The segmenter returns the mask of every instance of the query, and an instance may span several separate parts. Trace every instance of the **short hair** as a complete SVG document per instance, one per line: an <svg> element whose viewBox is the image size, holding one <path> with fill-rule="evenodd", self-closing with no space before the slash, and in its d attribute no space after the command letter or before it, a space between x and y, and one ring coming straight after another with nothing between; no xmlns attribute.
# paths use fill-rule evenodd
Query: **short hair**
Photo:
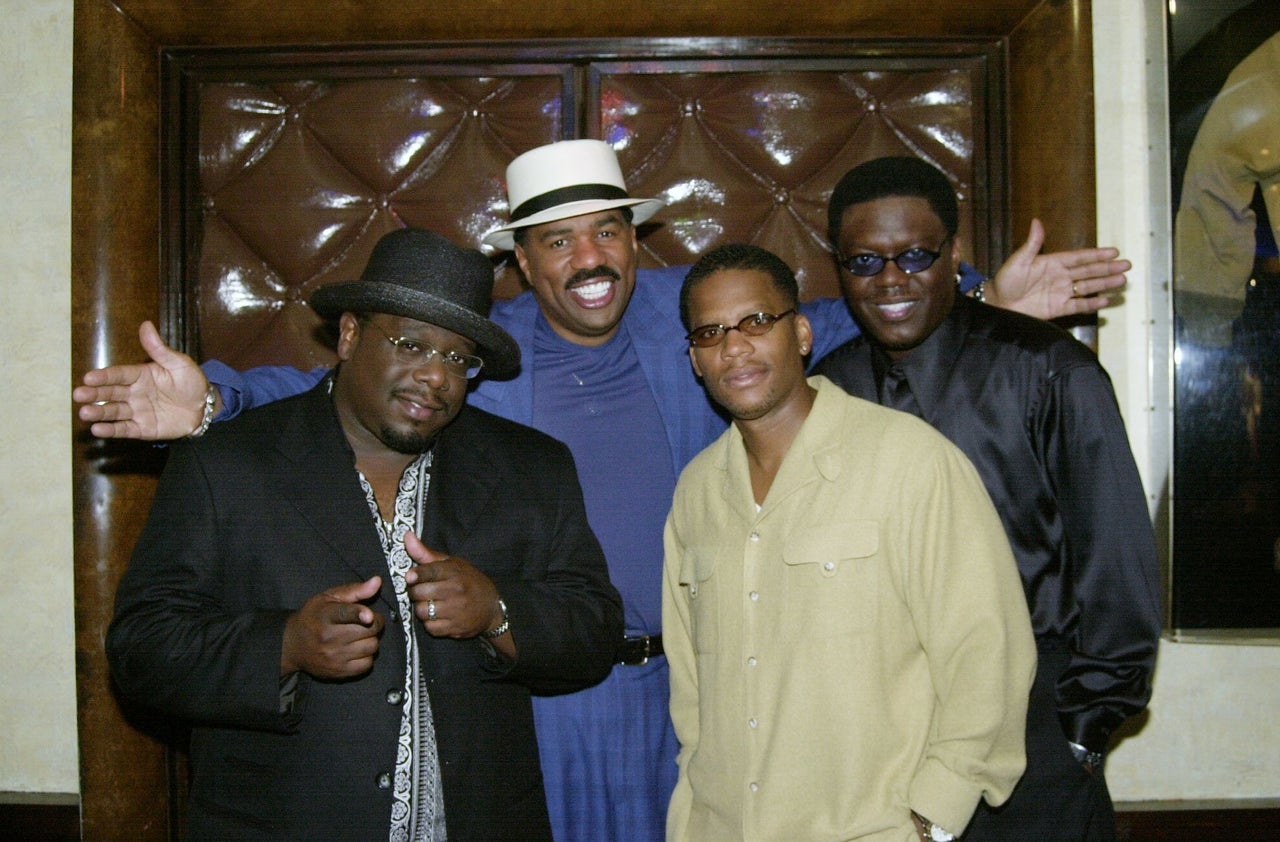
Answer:
<svg viewBox="0 0 1280 842"><path fill-rule="evenodd" d="M523 248L527 248L528 231L534 226L530 225L517 228L512 231L513 241ZM634 216L634 212L632 206L625 206L615 209L620 211L624 221L627 225L631 225Z"/></svg>
<svg viewBox="0 0 1280 842"><path fill-rule="evenodd" d="M691 330L695 325L690 324L689 299L693 288L709 276L723 270L750 270L762 272L769 276L777 290L782 293L791 308L798 306L799 296L798 282L790 266L775 254L759 246L738 243L720 246L705 254L691 267L682 284L679 303L681 319L686 328Z"/></svg>
<svg viewBox="0 0 1280 842"><path fill-rule="evenodd" d="M954 188L948 178L934 166L918 158L905 156L891 156L876 159L863 163L847 172L836 185L828 204L828 237L832 247L838 244L844 213L850 206L888 197L915 197L924 199L946 229L948 236L954 236L958 227L958 204Z"/></svg>

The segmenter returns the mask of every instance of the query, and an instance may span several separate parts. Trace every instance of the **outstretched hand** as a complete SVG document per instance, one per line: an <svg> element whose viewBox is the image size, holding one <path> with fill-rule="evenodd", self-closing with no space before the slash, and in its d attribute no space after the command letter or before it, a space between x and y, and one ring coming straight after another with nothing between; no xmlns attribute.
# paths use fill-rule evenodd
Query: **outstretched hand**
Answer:
<svg viewBox="0 0 1280 842"><path fill-rule="evenodd" d="M287 619L281 654L281 676L300 670L319 679L341 679L359 676L371 670L378 647L378 639L385 623L385 617L362 603L377 595L381 586L381 577L375 576L363 582L351 583L331 588L312 597Z"/></svg>
<svg viewBox="0 0 1280 842"><path fill-rule="evenodd" d="M1096 312L1112 304L1107 292L1120 289L1126 284L1125 272L1132 268L1131 262L1120 258L1116 248L1082 249L1040 254L1045 235L1041 221L1033 218L1027 240L1002 266L986 289L986 300L993 305L1045 319Z"/></svg>
<svg viewBox="0 0 1280 842"><path fill-rule="evenodd" d="M90 429L93 435L103 438L128 438L150 440L164 440L180 438L193 432L201 424L208 382L200 368L192 358L167 346L152 323L146 320L139 328L139 340L152 362L137 364L122 364L89 371L83 376L84 385L75 388L72 395L74 402L80 403L79 418L92 423Z"/></svg>

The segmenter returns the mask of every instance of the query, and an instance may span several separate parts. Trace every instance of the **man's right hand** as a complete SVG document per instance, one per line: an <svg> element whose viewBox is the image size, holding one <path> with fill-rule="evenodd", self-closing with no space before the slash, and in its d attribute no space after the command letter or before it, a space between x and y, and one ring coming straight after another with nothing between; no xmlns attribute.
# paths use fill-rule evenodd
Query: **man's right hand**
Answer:
<svg viewBox="0 0 1280 842"><path fill-rule="evenodd" d="M73 389L73 401L80 403L79 418L92 423L91 434L103 438L128 438L150 440L166 440L180 438L193 432L201 424L208 382L200 368L192 358L167 346L152 323L146 320L139 328L139 340L153 362L116 365L86 372L83 385Z"/></svg>
<svg viewBox="0 0 1280 842"><path fill-rule="evenodd" d="M312 597L287 619L281 655L281 676L300 670L319 679L342 679L360 676L371 669L378 647L378 640L385 623L385 617L362 603L376 596L381 588L381 577L375 576L363 582L351 583L331 588Z"/></svg>

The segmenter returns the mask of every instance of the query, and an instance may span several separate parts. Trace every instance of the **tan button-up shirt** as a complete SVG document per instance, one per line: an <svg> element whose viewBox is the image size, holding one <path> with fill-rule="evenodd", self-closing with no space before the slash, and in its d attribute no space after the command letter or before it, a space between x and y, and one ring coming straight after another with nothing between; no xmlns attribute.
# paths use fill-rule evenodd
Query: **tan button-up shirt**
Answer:
<svg viewBox="0 0 1280 842"><path fill-rule="evenodd" d="M1002 526L973 467L955 447L919 420L848 396L823 378L813 378L817 399L759 510L753 501L742 437L734 427L695 459L682 474L666 529L663 638L671 671L673 721L680 741L679 776L668 817L668 840L908 840L914 838L911 809L957 834L964 829L980 796L997 805L1007 798L1023 769L1025 712L1036 656L1022 587Z"/></svg>

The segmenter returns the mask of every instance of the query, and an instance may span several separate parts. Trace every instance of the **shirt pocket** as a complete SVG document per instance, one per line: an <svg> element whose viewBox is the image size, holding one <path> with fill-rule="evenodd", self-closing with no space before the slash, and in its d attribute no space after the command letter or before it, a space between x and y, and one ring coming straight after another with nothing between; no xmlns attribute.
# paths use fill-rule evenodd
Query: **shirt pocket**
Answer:
<svg viewBox="0 0 1280 842"><path fill-rule="evenodd" d="M724 607L717 605L717 596L724 589L723 576L717 575L723 553L721 548L709 545L688 548L682 559L679 582L688 604L694 646L698 653L711 653L720 649L719 613Z"/></svg>
<svg viewBox="0 0 1280 842"><path fill-rule="evenodd" d="M880 614L880 601L888 596L882 592L882 565L879 522L870 520L847 519L840 522L799 530L787 540L782 552L784 601L780 629L787 641L824 640L860 633L876 627Z"/></svg>

